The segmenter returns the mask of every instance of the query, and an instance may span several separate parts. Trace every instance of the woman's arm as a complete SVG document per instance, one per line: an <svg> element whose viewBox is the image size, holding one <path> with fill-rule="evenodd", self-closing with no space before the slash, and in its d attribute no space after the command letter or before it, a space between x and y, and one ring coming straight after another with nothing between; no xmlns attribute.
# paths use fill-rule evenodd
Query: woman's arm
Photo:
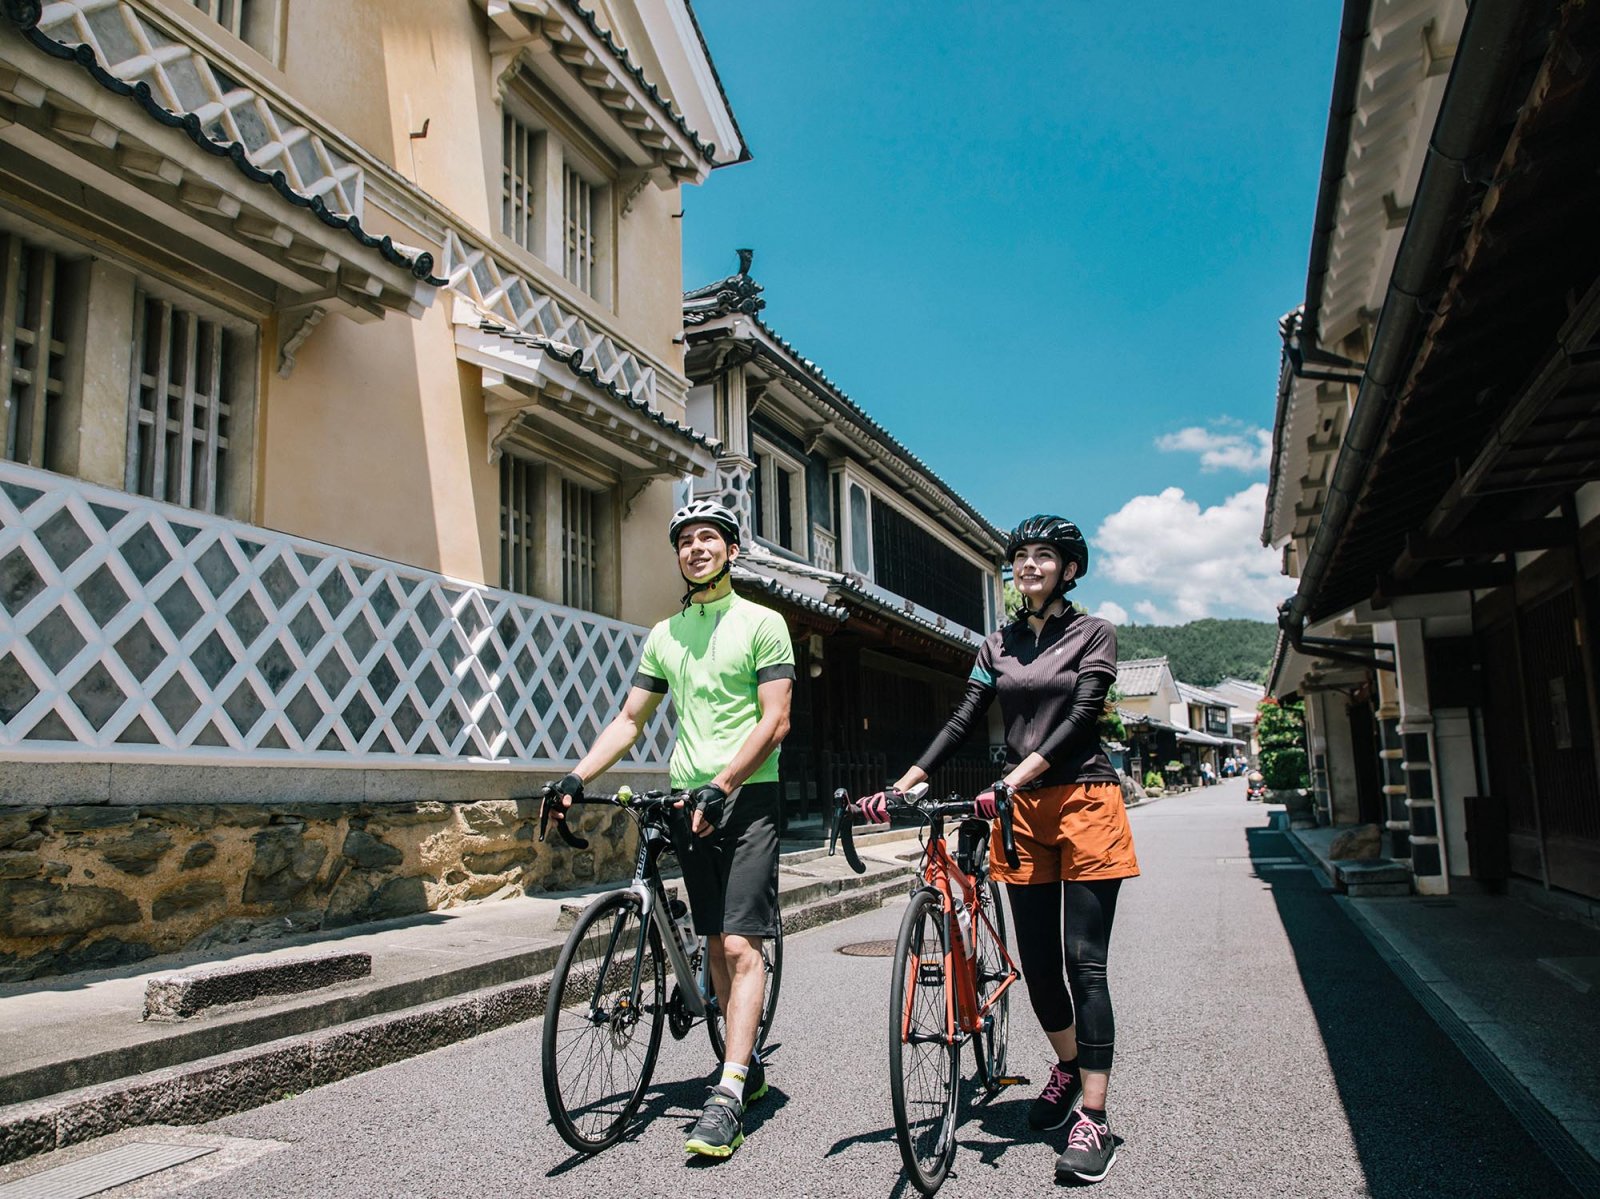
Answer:
<svg viewBox="0 0 1600 1199"><path fill-rule="evenodd" d="M1098 726L1112 681L1111 676L1098 672L1079 676L1070 711L1065 719L1050 732L1030 758L1038 757L1045 765L1035 772L1035 776L1068 750L1078 747L1090 738L1098 736Z"/></svg>
<svg viewBox="0 0 1600 1199"><path fill-rule="evenodd" d="M944 726L912 767L895 783L896 789L904 790L921 782L951 756L985 714L995 695L994 685L969 677L966 691Z"/></svg>

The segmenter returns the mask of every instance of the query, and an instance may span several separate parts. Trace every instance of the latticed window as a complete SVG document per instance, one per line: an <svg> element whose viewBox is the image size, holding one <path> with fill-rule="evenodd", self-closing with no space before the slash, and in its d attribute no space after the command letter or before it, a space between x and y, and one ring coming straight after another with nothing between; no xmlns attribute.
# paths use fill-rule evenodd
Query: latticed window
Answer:
<svg viewBox="0 0 1600 1199"><path fill-rule="evenodd" d="M562 602L573 607L594 611L598 592L599 530L599 505L596 493L568 480L563 480L561 489L562 501Z"/></svg>
<svg viewBox="0 0 1600 1199"><path fill-rule="evenodd" d="M69 302L67 265L51 250L28 243L16 235L0 234L0 392L5 402L5 458L41 467L54 468L63 375L68 349L64 337Z"/></svg>
<svg viewBox="0 0 1600 1199"><path fill-rule="evenodd" d="M134 370L130 407L127 489L145 496L215 513L223 497L232 410L228 393L228 337L219 323L139 291L135 297L133 350Z"/></svg>
<svg viewBox="0 0 1600 1199"><path fill-rule="evenodd" d="M502 223L505 234L527 250L536 251L537 155L540 133L506 114L503 118L503 154Z"/></svg>
<svg viewBox="0 0 1600 1199"><path fill-rule="evenodd" d="M540 491L542 484L540 466L508 453L502 455L500 462L501 501L500 510L501 588L525 594L534 594L538 573L536 538Z"/></svg>
<svg viewBox="0 0 1600 1199"><path fill-rule="evenodd" d="M588 293L594 294L596 242L595 223L595 188L578 173L563 166L564 202L565 277Z"/></svg>
<svg viewBox="0 0 1600 1199"><path fill-rule="evenodd" d="M253 0L192 0L194 6L203 12L236 36L244 39L249 28L249 10Z"/></svg>

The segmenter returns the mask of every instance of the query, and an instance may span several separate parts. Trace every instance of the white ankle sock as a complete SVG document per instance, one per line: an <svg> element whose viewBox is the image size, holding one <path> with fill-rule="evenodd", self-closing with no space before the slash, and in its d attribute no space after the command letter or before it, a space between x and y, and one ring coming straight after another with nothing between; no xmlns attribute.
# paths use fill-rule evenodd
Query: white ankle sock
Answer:
<svg viewBox="0 0 1600 1199"><path fill-rule="evenodd" d="M718 1086L729 1091L738 1099L742 1101L744 1088L748 1073L747 1065L724 1062L722 1073Z"/></svg>

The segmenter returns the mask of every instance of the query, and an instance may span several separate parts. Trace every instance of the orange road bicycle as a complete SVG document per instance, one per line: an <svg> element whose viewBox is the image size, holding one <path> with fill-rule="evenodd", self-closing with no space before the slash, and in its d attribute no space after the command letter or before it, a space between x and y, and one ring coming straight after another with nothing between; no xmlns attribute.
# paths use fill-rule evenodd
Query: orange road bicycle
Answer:
<svg viewBox="0 0 1600 1199"><path fill-rule="evenodd" d="M998 818L1006 861L1016 867L1011 790L998 783L992 794L968 800L954 794L944 801L928 800L926 783L903 793L892 792L852 802L845 790L835 792L835 817L829 852L840 842L852 870L865 872L853 842L852 825L859 820L883 825L900 816L925 822L918 879L901 923L892 968L889 1040L891 1094L898 1142L907 1175L920 1193L932 1196L947 1176L956 1151L962 1044L972 1044L979 1081L989 1095L1018 1080L1005 1076L1011 986L1019 976L1006 948L1005 917L988 871L991 819ZM956 851L951 853L945 833L946 819L958 820Z"/></svg>

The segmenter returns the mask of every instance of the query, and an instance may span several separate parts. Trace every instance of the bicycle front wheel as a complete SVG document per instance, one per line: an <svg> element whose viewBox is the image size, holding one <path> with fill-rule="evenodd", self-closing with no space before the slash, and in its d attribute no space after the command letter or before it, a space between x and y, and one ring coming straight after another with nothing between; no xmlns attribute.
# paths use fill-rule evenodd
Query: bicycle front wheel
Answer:
<svg viewBox="0 0 1600 1199"><path fill-rule="evenodd" d="M783 953L783 932L780 912L778 919L776 936L763 939L762 950L765 978L762 1008L756 1034L755 1047L759 1050L765 1046L775 1014L781 981ZM719 1001L713 999L706 1021L706 1026L710 1042L718 1061L725 1061L725 1022Z"/></svg>
<svg viewBox="0 0 1600 1199"><path fill-rule="evenodd" d="M563 948L551 980L543 1024L542 1081L553 1124L565 1142L580 1153L595 1153L618 1140L625 1132L651 1078L661 1040L665 1006L665 967L659 935L653 924L645 922L638 896L621 890L600 896L585 909Z"/></svg>
<svg viewBox="0 0 1600 1199"><path fill-rule="evenodd" d="M977 978L977 994L980 1010L993 1001L987 1012L984 1023L975 1040L975 1054L980 1082L991 1094L999 1089L1006 1073L1011 992L1009 987L994 1000L994 996L1011 974L1003 948L1006 940L1006 922L1000 899L998 884L990 882L978 892L982 919L974 917L973 930L976 941L975 961Z"/></svg>
<svg viewBox="0 0 1600 1199"><path fill-rule="evenodd" d="M915 893L902 920L893 965L890 1008L889 1055L891 1093L898 1143L908 1176L919 1192L932 1196L947 1176L955 1152L959 1081L959 1046L951 1019L955 1010L947 962L947 928L939 893L926 888Z"/></svg>

